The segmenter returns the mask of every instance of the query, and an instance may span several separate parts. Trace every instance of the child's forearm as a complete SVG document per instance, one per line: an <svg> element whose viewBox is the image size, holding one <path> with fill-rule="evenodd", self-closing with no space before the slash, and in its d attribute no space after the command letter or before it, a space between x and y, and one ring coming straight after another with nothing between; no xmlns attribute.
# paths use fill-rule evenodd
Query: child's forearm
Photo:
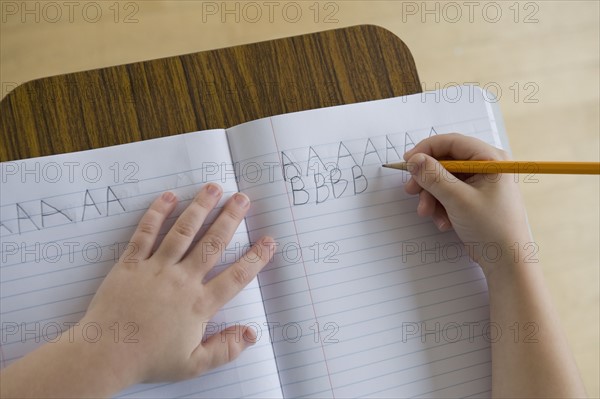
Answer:
<svg viewBox="0 0 600 399"><path fill-rule="evenodd" d="M585 397L586 393L574 360L544 282L541 267L536 263L506 263L496 264L487 275L490 300L490 320L499 326L500 335L492 340L492 387L493 397Z"/></svg>
<svg viewBox="0 0 600 399"><path fill-rule="evenodd" d="M112 344L102 340L95 342L75 338L75 334L65 331L57 342L50 342L4 369L1 374L0 393L2 398L33 398L50 397L61 398L106 397L118 392L134 382L132 371L118 352L107 346Z"/></svg>

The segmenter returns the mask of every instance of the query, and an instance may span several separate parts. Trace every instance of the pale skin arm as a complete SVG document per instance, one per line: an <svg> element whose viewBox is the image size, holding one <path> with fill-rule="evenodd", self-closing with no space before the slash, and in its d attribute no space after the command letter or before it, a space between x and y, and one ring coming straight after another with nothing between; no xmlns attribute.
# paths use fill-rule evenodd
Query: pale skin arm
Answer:
<svg viewBox="0 0 600 399"><path fill-rule="evenodd" d="M275 245L271 238L263 237L241 258L208 282L202 282L205 276L220 259L220 252L229 241L249 208L249 199L239 192L228 200L219 216L196 245L189 251L193 239L208 215L222 196L222 189L217 184L206 184L171 228L156 251L152 253L161 226L176 206L177 200L171 192L155 200L140 222L130 242L136 253L127 250L102 283L79 326L97 322L103 332L101 339L94 343L77 333L64 332L58 342L48 343L2 370L0 384L2 397L104 397L112 395L133 384L144 382L175 381L194 377L234 359L256 340L256 333L250 328L237 326L203 340L206 324L215 313L253 279L272 257ZM134 343L124 338L127 334L123 333L116 341L112 327L117 323L122 328L131 322L138 328Z"/></svg>
<svg viewBox="0 0 600 399"><path fill-rule="evenodd" d="M490 321L498 324L503 330L502 337L492 341L492 396L498 398L521 397L567 397L580 398L586 395L579 373L544 281L540 264L534 262L526 245L534 245L526 220L526 213L514 175L483 175L463 176L459 179L444 171L436 159L485 160L508 160L507 154L476 139L456 134L449 134L432 137L421 142L404 156L411 165L411 179L406 186L406 192L420 195L418 213L422 216L430 216L441 231L454 229L463 242L478 243L474 248L482 248L485 243L497 243L502 250L502 256L492 261L476 249L471 255L481 266L487 280L490 302ZM517 340L511 326L518 326L519 332ZM533 336L525 336L537 329ZM516 251L515 242L521 250Z"/></svg>

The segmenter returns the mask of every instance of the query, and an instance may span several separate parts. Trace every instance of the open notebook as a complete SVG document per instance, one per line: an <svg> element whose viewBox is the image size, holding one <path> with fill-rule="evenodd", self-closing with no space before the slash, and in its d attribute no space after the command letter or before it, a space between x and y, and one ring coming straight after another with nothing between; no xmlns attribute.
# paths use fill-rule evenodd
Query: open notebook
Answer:
<svg viewBox="0 0 600 399"><path fill-rule="evenodd" d="M460 397L490 395L491 367L487 330L489 315L486 282L478 266L470 261L453 232L440 233L429 219L416 216L417 198L404 193L405 172L380 168L382 163L399 161L404 152L429 135L459 131L497 146L507 148L502 122L491 96L479 89L465 86L444 91L301 112L262 119L224 130L204 131L88 151L2 163L0 304L2 329L1 353L3 367L56 336L57 331L80 319L99 285L120 254L145 209L163 191L172 190L181 200L176 217L203 184L210 181L221 183L226 197L239 190L249 194L253 207L235 235L216 272L241 255L251 242L268 233L280 243L273 262L239 295L217 314L208 332L235 322L253 326L258 332L258 342L234 362L188 382L137 385L119 394L124 397L408 397L417 396ZM207 225L217 215L218 209L211 213Z"/></svg>

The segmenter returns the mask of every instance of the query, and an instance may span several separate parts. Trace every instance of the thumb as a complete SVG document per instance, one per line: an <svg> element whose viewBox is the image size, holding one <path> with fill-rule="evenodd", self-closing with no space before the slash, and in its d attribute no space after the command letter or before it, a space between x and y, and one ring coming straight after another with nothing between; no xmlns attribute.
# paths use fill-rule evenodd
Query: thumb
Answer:
<svg viewBox="0 0 600 399"><path fill-rule="evenodd" d="M207 369L213 369L236 359L241 353L245 349L255 344L257 337L256 332L250 327L239 325L235 325L209 337L202 345L204 350L194 352L194 356L200 355L204 358L200 360L206 364Z"/></svg>
<svg viewBox="0 0 600 399"><path fill-rule="evenodd" d="M453 206L457 204L464 204L464 200L467 196L472 188L449 172L435 159L428 155L421 153L417 153L409 158L408 163L408 169L416 183L435 197L444 207Z"/></svg>

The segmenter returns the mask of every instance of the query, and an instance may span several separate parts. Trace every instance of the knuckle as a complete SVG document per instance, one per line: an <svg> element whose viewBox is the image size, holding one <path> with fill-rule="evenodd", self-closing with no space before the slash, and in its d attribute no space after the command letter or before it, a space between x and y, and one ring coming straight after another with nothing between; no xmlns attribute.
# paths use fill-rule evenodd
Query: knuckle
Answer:
<svg viewBox="0 0 600 399"><path fill-rule="evenodd" d="M172 277L171 282L172 288L176 291L183 289L186 285L189 279L185 276L177 275Z"/></svg>
<svg viewBox="0 0 600 399"><path fill-rule="evenodd" d="M150 208L140 222L138 226L138 230L142 233L147 234L152 234L156 233L159 227L161 221L164 216L161 212L155 209Z"/></svg>
<svg viewBox="0 0 600 399"><path fill-rule="evenodd" d="M148 218L152 218L150 219L157 220L163 218L168 213L163 210L153 205L147 211L145 215Z"/></svg>
<svg viewBox="0 0 600 399"><path fill-rule="evenodd" d="M141 221L138 227L138 231L143 234L148 235L153 235L157 230L157 229L156 225L151 222L143 221Z"/></svg>
<svg viewBox="0 0 600 399"><path fill-rule="evenodd" d="M196 230L194 226L190 223L185 221L178 221L174 227L174 231L178 234L186 238L192 238L196 235Z"/></svg>
<svg viewBox="0 0 600 399"><path fill-rule="evenodd" d="M229 219L235 220L237 221L242 219L242 217L240 213L235 210L234 210L229 207L227 207L223 209L222 214Z"/></svg>
<svg viewBox="0 0 600 399"><path fill-rule="evenodd" d="M213 205L200 193L199 195L195 196L192 205L194 205L207 210L210 211L213 207Z"/></svg>
<svg viewBox="0 0 600 399"><path fill-rule="evenodd" d="M216 233L214 232L210 232L212 233L208 233L205 237L205 241L209 247L215 248L217 250L221 251L225 249L227 244L227 243L221 234Z"/></svg>
<svg viewBox="0 0 600 399"><path fill-rule="evenodd" d="M248 284L251 278L251 274L249 273L248 269L239 264L237 265L232 266L232 278L235 284L239 287L243 287Z"/></svg>

